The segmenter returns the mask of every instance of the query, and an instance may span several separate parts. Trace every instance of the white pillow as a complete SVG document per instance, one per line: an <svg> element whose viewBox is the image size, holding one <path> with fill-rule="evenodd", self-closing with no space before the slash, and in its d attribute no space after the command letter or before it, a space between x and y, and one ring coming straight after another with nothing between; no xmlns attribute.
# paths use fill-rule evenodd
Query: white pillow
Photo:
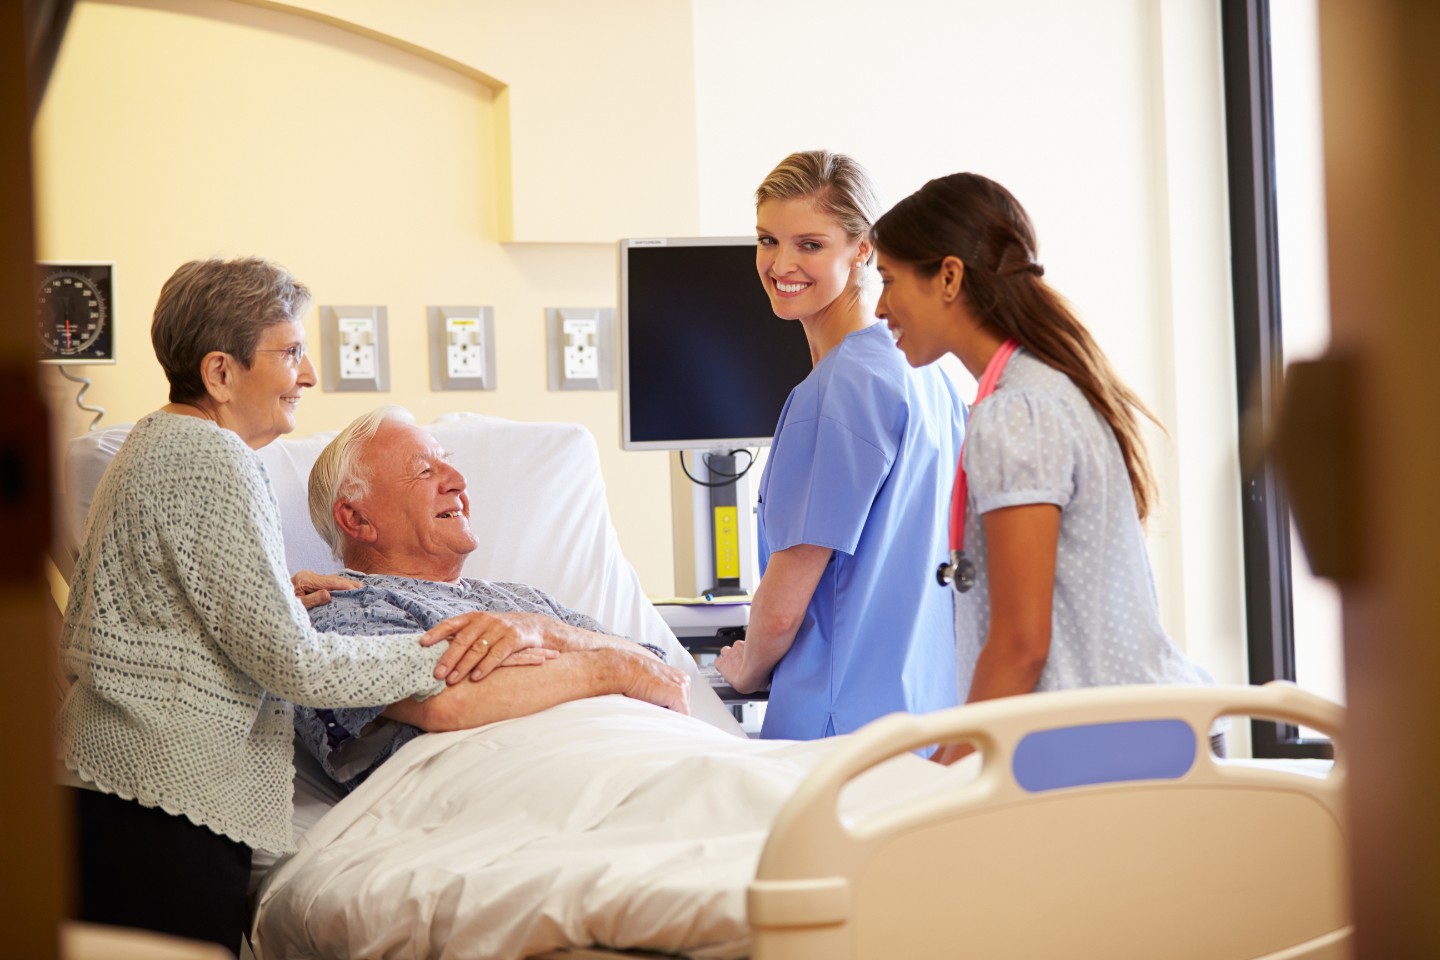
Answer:
<svg viewBox="0 0 1440 960"><path fill-rule="evenodd" d="M739 737L744 735L734 717L699 675L695 664L646 597L634 569L624 558L611 520L595 440L581 424L532 423L466 412L444 415L432 424L425 424L467 480L472 525L481 543L464 565L465 576L531 584L555 596L563 604L591 616L615 633L665 649L670 663L685 666L692 676L691 709L694 715ZM305 436L281 438L260 450L279 502L288 569L333 572L341 568L310 522L308 508L308 472L315 459L338 431L325 431ZM129 430L128 424L88 433L71 441L67 453L66 533L73 550L78 548L95 485Z"/></svg>
<svg viewBox="0 0 1440 960"><path fill-rule="evenodd" d="M130 431L132 424L125 424L87 433L68 442L63 473L65 482L64 499L61 510L61 537L70 557L76 555L83 540L84 527L94 492L101 476Z"/></svg>

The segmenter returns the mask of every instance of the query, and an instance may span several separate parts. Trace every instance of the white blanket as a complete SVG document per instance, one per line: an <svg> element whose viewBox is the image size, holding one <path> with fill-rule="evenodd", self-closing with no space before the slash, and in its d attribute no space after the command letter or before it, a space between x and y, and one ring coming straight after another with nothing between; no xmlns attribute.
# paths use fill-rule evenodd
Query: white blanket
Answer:
<svg viewBox="0 0 1440 960"><path fill-rule="evenodd" d="M569 703L532 716L459 733L425 735L411 742L307 833L298 853L272 871L262 893L256 923L256 951L262 958L517 958L568 945L642 947L716 958L743 955L748 941L743 902L766 835L781 805L808 771L838 740L804 743L736 739L700 721L625 698L610 696ZM855 812L957 782L957 774L907 755L892 759L847 787L842 803Z"/></svg>

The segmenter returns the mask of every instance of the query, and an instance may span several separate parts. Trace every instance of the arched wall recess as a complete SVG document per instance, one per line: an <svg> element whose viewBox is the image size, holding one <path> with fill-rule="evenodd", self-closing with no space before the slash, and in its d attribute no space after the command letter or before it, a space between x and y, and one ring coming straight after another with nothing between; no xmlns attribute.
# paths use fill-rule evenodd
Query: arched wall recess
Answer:
<svg viewBox="0 0 1440 960"><path fill-rule="evenodd" d="M433 0L421 7L378 0L237 1L326 23L419 56L478 81L493 91L499 240L503 242L609 243L626 236L686 235L698 232L699 214L691 5L667 0L611 0L603 5L576 0L519 4L503 0Z"/></svg>

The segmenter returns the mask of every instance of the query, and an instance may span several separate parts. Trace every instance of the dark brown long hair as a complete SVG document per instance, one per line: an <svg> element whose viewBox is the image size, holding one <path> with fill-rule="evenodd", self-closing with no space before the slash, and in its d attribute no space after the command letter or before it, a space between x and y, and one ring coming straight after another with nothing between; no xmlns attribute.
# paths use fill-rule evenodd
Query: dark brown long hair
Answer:
<svg viewBox="0 0 1440 960"><path fill-rule="evenodd" d="M1155 482L1140 433L1137 412L1159 424L1137 395L1119 379L1093 337L1063 298L1043 281L1043 267L1037 262L1035 234L1029 217L1014 195L997 183L974 173L960 173L932 180L880 217L871 230L872 242L885 256L905 263L927 278L937 274L945 257L957 256L965 266L961 288L976 316L997 335L1015 338L1029 353L1069 377L1110 426L1118 442L1127 467L1140 519L1146 519L1155 500Z"/></svg>

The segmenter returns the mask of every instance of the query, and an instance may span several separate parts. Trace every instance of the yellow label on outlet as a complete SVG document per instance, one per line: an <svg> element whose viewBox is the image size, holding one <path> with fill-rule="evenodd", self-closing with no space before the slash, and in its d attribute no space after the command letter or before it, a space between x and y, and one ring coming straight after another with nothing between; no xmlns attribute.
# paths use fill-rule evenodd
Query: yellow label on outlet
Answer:
<svg viewBox="0 0 1440 960"><path fill-rule="evenodd" d="M717 579L739 577L738 516L738 508L734 506L718 506L714 508L715 532L715 562Z"/></svg>

